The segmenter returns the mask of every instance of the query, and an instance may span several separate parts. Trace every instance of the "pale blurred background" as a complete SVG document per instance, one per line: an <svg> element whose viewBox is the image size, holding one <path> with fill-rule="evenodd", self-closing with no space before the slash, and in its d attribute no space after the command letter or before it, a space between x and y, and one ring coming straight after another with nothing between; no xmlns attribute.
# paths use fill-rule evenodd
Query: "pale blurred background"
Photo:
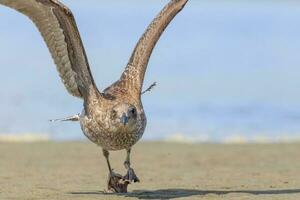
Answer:
<svg viewBox="0 0 300 200"><path fill-rule="evenodd" d="M186 7L169 26L156 47L151 58L146 76L145 88L155 81L159 84L152 92L144 95L143 100L148 119L148 124L143 140L174 140L208 142L226 142L230 141L251 142L266 142L292 141L300 139L300 4L296 1L228 1L190 0ZM55 140L64 140L85 139L78 123L49 123L49 119L64 117L81 112L83 102L67 94L62 84L49 53L37 30L29 20L22 15L0 5L0 109L0 135L20 135L25 133L44 134ZM150 0L146 1L128 0L101 1L97 0L62 1L71 8L76 18L87 53L94 77L99 88L103 89L119 78L137 41L150 22L169 0Z"/></svg>

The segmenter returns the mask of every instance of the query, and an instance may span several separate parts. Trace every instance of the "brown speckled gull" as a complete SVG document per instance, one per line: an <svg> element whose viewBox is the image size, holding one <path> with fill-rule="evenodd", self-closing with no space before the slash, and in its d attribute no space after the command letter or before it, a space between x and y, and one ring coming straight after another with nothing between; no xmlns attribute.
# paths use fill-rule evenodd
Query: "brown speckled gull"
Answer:
<svg viewBox="0 0 300 200"><path fill-rule="evenodd" d="M149 59L154 48L162 33L178 12L182 10L188 0L171 0L170 2L151 23L137 44L127 66L120 79L100 93L95 84L89 66L87 58L73 14L69 9L57 0L0 0L0 4L2 4L18 11L29 17L36 25L45 41L56 64L59 74L68 92L72 95L83 99L84 103L82 114L66 119L75 121L79 120L83 133L93 142L102 147L104 155L107 161L109 171L108 190L115 192L127 192L127 184L139 181L130 164L130 153L132 147L142 136L146 126L146 118L141 101L141 97L144 77ZM124 177L112 171L109 160L109 151L124 150L128 151L124 164L127 170L127 174ZM0 20L4 20L2 16Z"/></svg>

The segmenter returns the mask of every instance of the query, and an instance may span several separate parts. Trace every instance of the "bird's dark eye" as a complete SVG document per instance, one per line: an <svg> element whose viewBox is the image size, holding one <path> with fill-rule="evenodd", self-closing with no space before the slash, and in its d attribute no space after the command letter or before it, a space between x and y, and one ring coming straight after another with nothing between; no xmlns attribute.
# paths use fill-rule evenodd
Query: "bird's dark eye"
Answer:
<svg viewBox="0 0 300 200"><path fill-rule="evenodd" d="M130 114L135 115L136 114L136 110L137 109L133 108L131 109L130 110Z"/></svg>

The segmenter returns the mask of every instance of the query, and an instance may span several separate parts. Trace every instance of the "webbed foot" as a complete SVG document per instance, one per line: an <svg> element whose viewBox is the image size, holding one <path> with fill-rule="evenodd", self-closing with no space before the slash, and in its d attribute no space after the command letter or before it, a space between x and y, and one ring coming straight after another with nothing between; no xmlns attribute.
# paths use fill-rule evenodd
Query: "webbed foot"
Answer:
<svg viewBox="0 0 300 200"><path fill-rule="evenodd" d="M136 182L140 182L139 178L137 177L133 169L131 168L129 168L126 175L123 177L123 180L129 182L129 183Z"/></svg>

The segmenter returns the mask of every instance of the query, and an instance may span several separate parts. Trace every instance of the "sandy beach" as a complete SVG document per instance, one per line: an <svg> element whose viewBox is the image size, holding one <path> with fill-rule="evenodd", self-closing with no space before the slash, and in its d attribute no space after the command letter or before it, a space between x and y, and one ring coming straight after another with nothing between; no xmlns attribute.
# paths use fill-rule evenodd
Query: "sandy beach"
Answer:
<svg viewBox="0 0 300 200"><path fill-rule="evenodd" d="M69 142L63 143L45 142L41 143L14 144L0 143L0 199L61 199L65 200L72 199L180 199L231 199L258 199L262 200L266 199L291 200L300 199L300 144L278 144L266 145L260 144L238 145L204 144L149 143L140 143L134 148L132 156L132 164L142 183L133 184L129 186L129 193L117 195L102 193L106 186L107 168L99 147L87 142ZM111 160L113 168L124 175L125 171L122 165L125 156L124 152L112 153Z"/></svg>

